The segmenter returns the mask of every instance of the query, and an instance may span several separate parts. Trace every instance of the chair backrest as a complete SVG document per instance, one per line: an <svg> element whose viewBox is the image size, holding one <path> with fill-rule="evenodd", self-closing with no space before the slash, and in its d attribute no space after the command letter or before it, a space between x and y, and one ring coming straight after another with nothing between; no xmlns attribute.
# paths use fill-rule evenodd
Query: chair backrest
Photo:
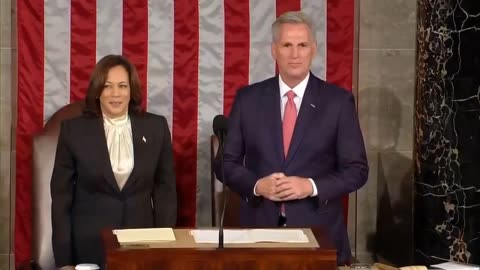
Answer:
<svg viewBox="0 0 480 270"><path fill-rule="evenodd" d="M223 186L221 182L217 179L213 170L214 159L215 159L219 146L219 142L218 138L214 134L211 137L210 149L211 163L211 183L212 205L212 226L218 226L223 205ZM227 203L225 211L224 222L225 227L240 227L239 219L241 199L239 195L231 190L227 187L225 191L226 193Z"/></svg>
<svg viewBox="0 0 480 270"><path fill-rule="evenodd" d="M32 246L33 265L34 269L50 270L55 268L51 239L52 238L51 217L51 203L50 184L53 168L58 137L61 121L81 115L84 106L84 102L77 102L67 105L58 110L47 122L42 132L33 137L33 176L32 187L33 191L32 198L33 215Z"/></svg>

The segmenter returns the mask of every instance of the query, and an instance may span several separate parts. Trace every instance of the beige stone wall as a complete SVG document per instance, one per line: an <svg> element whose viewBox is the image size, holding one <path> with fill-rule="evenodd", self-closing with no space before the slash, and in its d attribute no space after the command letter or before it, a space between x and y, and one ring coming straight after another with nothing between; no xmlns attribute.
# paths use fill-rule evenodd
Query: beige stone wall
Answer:
<svg viewBox="0 0 480 270"><path fill-rule="evenodd" d="M11 164L14 153L12 146L14 143L12 136L12 114L14 97L12 95L13 68L12 61L12 56L15 51L12 40L12 6L13 4L11 0L2 0L0 3L0 270L13 269L13 213L13 196L11 196L13 190L12 179L13 172Z"/></svg>
<svg viewBox="0 0 480 270"><path fill-rule="evenodd" d="M398 246L398 253L407 254L413 242L412 229L413 184L412 169L414 94L415 68L416 0L357 0L357 37L356 51L358 57L356 85L359 117L366 145L370 169L368 182L357 194L357 220L355 225L355 193L350 196L349 230L353 253L356 245L357 256L361 261L382 260L378 257L389 257L384 248ZM408 255L402 255L400 259L405 262L409 261Z"/></svg>

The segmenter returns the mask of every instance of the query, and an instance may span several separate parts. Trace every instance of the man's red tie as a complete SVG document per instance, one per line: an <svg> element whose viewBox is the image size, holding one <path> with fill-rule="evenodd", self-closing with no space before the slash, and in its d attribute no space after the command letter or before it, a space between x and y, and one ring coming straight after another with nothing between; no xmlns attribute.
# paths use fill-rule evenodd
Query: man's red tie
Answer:
<svg viewBox="0 0 480 270"><path fill-rule="evenodd" d="M284 111L283 124L283 136L284 154L286 158L288 153L290 143L292 138L295 125L297 116L297 109L294 100L294 98L296 95L294 91L290 90L286 94L288 98ZM286 216L285 211L285 206L283 202L281 205L281 214L284 218Z"/></svg>
<svg viewBox="0 0 480 270"><path fill-rule="evenodd" d="M297 111L296 106L294 102L294 97L297 95L291 90L286 93L286 94L288 98L287 102L285 106L283 121L283 135L284 153L285 157L287 156L294 129L296 121L297 115Z"/></svg>

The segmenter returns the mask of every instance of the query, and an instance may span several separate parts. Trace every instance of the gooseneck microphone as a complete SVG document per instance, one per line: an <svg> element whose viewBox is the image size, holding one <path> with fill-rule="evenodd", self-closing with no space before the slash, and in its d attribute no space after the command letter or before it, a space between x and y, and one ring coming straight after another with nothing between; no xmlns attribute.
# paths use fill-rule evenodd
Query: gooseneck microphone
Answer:
<svg viewBox="0 0 480 270"><path fill-rule="evenodd" d="M228 122L227 118L223 115L216 115L213 120L213 130L219 141L219 148L217 152L218 157L220 161L220 168L222 183L222 191L223 205L220 217L219 224L219 237L218 248L223 250L224 246L224 228L223 223L224 219L227 200L226 195L226 181L224 169L224 140L227 134L228 126Z"/></svg>
<svg viewBox="0 0 480 270"><path fill-rule="evenodd" d="M228 125L228 121L226 117L224 115L220 114L221 115L216 115L213 120L213 128L214 134L218 137L221 142L225 136L227 135Z"/></svg>

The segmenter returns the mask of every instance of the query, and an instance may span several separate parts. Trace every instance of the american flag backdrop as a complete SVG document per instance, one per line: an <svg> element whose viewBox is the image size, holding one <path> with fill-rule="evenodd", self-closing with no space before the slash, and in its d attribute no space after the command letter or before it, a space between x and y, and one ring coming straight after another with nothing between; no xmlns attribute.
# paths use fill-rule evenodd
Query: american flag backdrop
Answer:
<svg viewBox="0 0 480 270"><path fill-rule="evenodd" d="M119 0L17 0L18 87L17 92L15 246L16 263L27 260L31 258L31 223L32 135L40 131L44 124L55 111L68 103L83 99L91 72L97 60L108 54L124 54L137 66L143 87L145 106L148 111L166 116L172 133L176 167L179 202L178 226L210 225L210 174L209 139L212 132L212 120L215 115L223 113L228 115L236 90L240 87L275 75L276 68L270 54L271 24L277 16L289 10L301 10L313 17L318 44L318 52L311 71L321 78L351 90L352 82L353 36L354 28L354 0Z"/></svg>

